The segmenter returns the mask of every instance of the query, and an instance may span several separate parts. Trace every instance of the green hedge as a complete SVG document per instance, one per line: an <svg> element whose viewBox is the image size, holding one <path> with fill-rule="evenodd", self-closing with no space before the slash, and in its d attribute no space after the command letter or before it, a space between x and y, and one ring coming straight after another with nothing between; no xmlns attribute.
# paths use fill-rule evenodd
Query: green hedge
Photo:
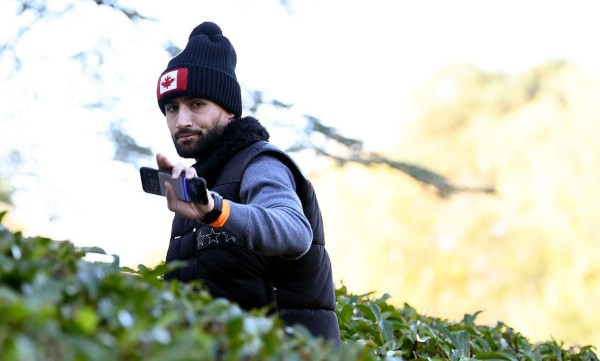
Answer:
<svg viewBox="0 0 600 361"><path fill-rule="evenodd" d="M42 237L28 238L19 233L12 233L0 224L0 359L25 361L114 360L351 360L456 360L477 359L500 360L599 360L591 347L566 347L554 341L532 344L523 336L501 323L493 327L475 325L476 315L466 315L460 323L420 315L407 305L399 309L387 303L387 296L375 298L370 295L352 295L343 287L337 290L338 309L343 346L340 351L322 340L313 338L301 327L285 330L277 318L266 315L263 310L247 312L222 299L214 299L198 284L163 283L159 277L168 269L164 264L152 269L141 266L137 271L121 267L116 256L113 263L96 263L84 259L87 253L104 253L99 249L81 249L66 241L55 241Z"/></svg>

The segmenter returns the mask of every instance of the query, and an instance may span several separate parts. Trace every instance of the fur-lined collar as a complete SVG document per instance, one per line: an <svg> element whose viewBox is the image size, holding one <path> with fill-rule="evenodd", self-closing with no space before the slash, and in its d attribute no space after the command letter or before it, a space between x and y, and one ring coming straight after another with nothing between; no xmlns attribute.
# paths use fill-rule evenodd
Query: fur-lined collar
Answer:
<svg viewBox="0 0 600 361"><path fill-rule="evenodd" d="M224 165L230 159L241 150L254 143L261 140L268 141L270 136L266 128L261 125L257 119L247 116L248 117L239 118L232 121L225 128L218 141L209 152L207 156L199 160L193 165L196 170L198 175L205 178L210 188Z"/></svg>

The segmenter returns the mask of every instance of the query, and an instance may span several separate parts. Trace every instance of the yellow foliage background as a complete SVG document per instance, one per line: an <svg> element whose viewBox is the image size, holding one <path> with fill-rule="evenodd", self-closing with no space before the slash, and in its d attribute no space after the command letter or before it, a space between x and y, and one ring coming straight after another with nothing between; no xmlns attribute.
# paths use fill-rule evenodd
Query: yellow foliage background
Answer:
<svg viewBox="0 0 600 361"><path fill-rule="evenodd" d="M357 164L338 167L334 170L310 175L317 189L327 229L327 244L334 266L334 277L354 292L390 293L395 304L408 303L424 314L443 318L460 320L464 314L483 311L478 317L479 322L491 324L501 320L534 341L553 339L571 344L600 346L600 264L600 166L600 106L600 80L587 77L569 64L550 62L520 74L487 73L466 64L450 65L417 91L414 98L415 117L398 124L397 133L380 135L399 139L394 148L385 150L385 156L425 166L448 177L455 184L466 186L493 185L496 193L458 192L446 198L440 197L428 187L403 173L385 166L367 167ZM364 126L376 126L376 120L369 120Z"/></svg>

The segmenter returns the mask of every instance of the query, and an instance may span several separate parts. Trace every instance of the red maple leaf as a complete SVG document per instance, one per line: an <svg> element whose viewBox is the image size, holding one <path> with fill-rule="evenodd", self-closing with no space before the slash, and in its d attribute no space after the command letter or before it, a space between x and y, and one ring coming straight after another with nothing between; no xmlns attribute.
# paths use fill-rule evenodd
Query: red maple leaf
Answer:
<svg viewBox="0 0 600 361"><path fill-rule="evenodd" d="M167 88L176 80L170 76L167 76L163 81L161 84L164 88Z"/></svg>

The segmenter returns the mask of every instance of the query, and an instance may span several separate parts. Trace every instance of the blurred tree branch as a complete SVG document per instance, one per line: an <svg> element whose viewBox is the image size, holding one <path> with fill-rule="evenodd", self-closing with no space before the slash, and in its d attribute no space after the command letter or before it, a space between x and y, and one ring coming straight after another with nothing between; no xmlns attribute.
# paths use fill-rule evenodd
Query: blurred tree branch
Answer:
<svg viewBox="0 0 600 361"><path fill-rule="evenodd" d="M134 21L143 20L149 20L156 21L156 19L150 18L143 15L138 12L137 11L121 5L117 1L113 0L93 0L98 5L102 5L110 7L117 11L122 13L127 16L130 20Z"/></svg>
<svg viewBox="0 0 600 361"><path fill-rule="evenodd" d="M339 164L355 163L367 166L385 165L404 173L426 186L433 188L440 197L446 198L459 192L494 193L495 189L491 186L469 187L455 184L442 175L434 171L413 163L398 161L380 155L376 153L363 151L363 141L344 136L334 128L323 123L319 118L304 114L307 124L304 130L306 136L299 139L290 147L285 150L292 153L304 150L312 150L317 154L334 160ZM248 109L255 114L261 106L271 106L288 110L292 110L292 105L273 99L268 101L261 91L251 91L250 96L252 103ZM315 133L322 135L328 140L333 141L342 148L337 152L330 151L326 145L321 145L311 140L308 136Z"/></svg>

